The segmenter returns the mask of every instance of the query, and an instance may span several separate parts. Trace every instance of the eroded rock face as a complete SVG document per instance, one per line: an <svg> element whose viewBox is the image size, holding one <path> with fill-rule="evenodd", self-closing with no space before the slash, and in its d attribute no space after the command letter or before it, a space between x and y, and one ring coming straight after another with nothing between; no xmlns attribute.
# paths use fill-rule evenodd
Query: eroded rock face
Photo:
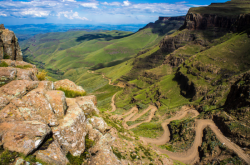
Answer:
<svg viewBox="0 0 250 165"><path fill-rule="evenodd" d="M46 124L40 122L34 121L24 121L20 122L5 122L0 124L0 129L1 143L4 147L5 148L11 151L15 151L18 152L23 153L27 155L35 151L41 144L48 134L50 134L51 130Z"/></svg>
<svg viewBox="0 0 250 165"><path fill-rule="evenodd" d="M238 16L238 18L234 18L225 16L220 16L213 14L206 14L192 13L188 13L186 16L186 18L184 26L186 29L193 30L203 30L209 28L221 28L221 29L237 31L244 30L244 27L246 27L250 25L250 14L243 14Z"/></svg>
<svg viewBox="0 0 250 165"><path fill-rule="evenodd" d="M110 163L114 164L119 164L119 160L113 153L110 146L114 138L107 134L108 126L102 118L94 116L99 114L99 111L96 107L97 101L95 96L89 96L73 98L66 98L64 92L54 89L59 87L82 92L85 90L68 80L62 80L56 83L48 81L38 81L30 76L34 72L30 71L37 68L31 66L25 69L15 68L13 67L30 65L26 63L17 61L5 60L10 67L0 68L0 76L8 78L7 84L0 87L0 145L9 150L26 154L24 155L33 154L38 158L49 164L56 164L65 165L69 162L65 155L69 152L74 156L79 156L86 151L85 141L87 134L89 139L93 140L98 145L92 152L98 152L97 157L92 157L93 163L105 164ZM15 163L25 163L27 162L20 158ZM103 157L109 161L102 162ZM97 147L101 147L99 151ZM16 80L18 78L23 80Z"/></svg>
<svg viewBox="0 0 250 165"><path fill-rule="evenodd" d="M165 52L170 53L183 46L185 43L190 42L195 40L195 35L190 33L190 32L187 31L172 37L173 36L167 36L161 41L160 46L162 51Z"/></svg>
<svg viewBox="0 0 250 165"><path fill-rule="evenodd" d="M16 60L21 61L23 60L23 56L21 50L21 48L19 46L18 40L14 33L14 32L4 28L3 24L2 23L0 30L0 60L4 58L10 58L12 60Z"/></svg>

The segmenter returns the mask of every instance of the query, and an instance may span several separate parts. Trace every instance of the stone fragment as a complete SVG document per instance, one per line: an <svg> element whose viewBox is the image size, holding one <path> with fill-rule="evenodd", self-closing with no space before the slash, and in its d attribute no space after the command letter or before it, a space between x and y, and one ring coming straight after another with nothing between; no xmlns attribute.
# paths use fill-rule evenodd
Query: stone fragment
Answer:
<svg viewBox="0 0 250 165"><path fill-rule="evenodd" d="M46 137L47 136L51 133L51 129L45 124L40 122L34 121L23 121L21 122L17 121L15 122L5 122L0 124L0 134L1 140L0 144L2 144L4 148L9 150L18 152L23 153L27 155L35 151L42 143Z"/></svg>
<svg viewBox="0 0 250 165"><path fill-rule="evenodd" d="M67 163L69 163L68 159L66 158L65 153L63 153L60 147L60 146L56 140L52 141L51 140L50 144L46 144L47 142L44 144L49 146L42 146L35 154L37 158L49 164L58 165L67 165Z"/></svg>
<svg viewBox="0 0 250 165"><path fill-rule="evenodd" d="M38 81L38 77L37 79L36 75L33 70L23 69L17 68L17 72L16 77L17 80L25 80L34 81Z"/></svg>
<svg viewBox="0 0 250 165"><path fill-rule="evenodd" d="M96 107L97 103L97 99L95 95L89 95L91 96L78 97L77 100L78 104L81 105L78 103L84 102L82 103L87 102L93 102Z"/></svg>
<svg viewBox="0 0 250 165"><path fill-rule="evenodd" d="M40 88L47 91L50 90L54 90L54 83L50 81L40 81L38 87L39 88Z"/></svg>
<svg viewBox="0 0 250 165"><path fill-rule="evenodd" d="M53 90L46 92L46 96L50 103L52 107L54 112L58 118L63 118L66 113L67 106L66 102L66 98L64 92L57 90Z"/></svg>
<svg viewBox="0 0 250 165"><path fill-rule="evenodd" d="M15 101L16 102L22 101L19 99L13 99L9 104L0 111L0 123L4 122L17 121L24 121L23 115L20 113L19 108L15 105Z"/></svg>
<svg viewBox="0 0 250 165"><path fill-rule="evenodd" d="M104 118L93 116L92 118L88 118L87 121L89 123L94 127L92 128L99 130L102 134L106 134L105 133L108 128L108 126L107 123L102 119Z"/></svg>
<svg viewBox="0 0 250 165"><path fill-rule="evenodd" d="M121 165L121 163L119 159L115 156L111 148L113 141L114 143L115 138L113 137L109 134L104 134L106 135L102 136L100 140L90 149L89 148L90 155L90 159L88 160L88 164L91 165L97 165L95 164L104 165Z"/></svg>
<svg viewBox="0 0 250 165"><path fill-rule="evenodd" d="M101 132L99 131L100 130L94 129L92 125L88 123L87 126L88 131L88 135L89 139L95 141L99 141L102 136L103 136Z"/></svg>
<svg viewBox="0 0 250 165"><path fill-rule="evenodd" d="M45 90L41 88L36 88L38 89L33 90L23 97L22 100L23 103L19 105L16 106L18 106L20 111L25 119L26 120L35 120L44 122L44 121L51 126L57 126L58 124L56 116L53 111L52 107L50 103L47 99L45 95Z"/></svg>
<svg viewBox="0 0 250 165"><path fill-rule="evenodd" d="M16 68L8 67L0 67L0 76L1 80L10 81L10 80L14 80L16 78L17 70Z"/></svg>
<svg viewBox="0 0 250 165"><path fill-rule="evenodd" d="M86 137L88 131L86 125L86 119L84 113L81 108L80 108L76 102L76 99L66 98L66 101L68 106L67 113L63 119L59 120L59 126L57 127L52 128L55 139L57 140L62 147L65 153L69 152L74 156L80 156L83 152L85 149L85 135Z"/></svg>
<svg viewBox="0 0 250 165"><path fill-rule="evenodd" d="M25 95L30 91L38 87L38 82L33 81L21 80L15 80L5 85L0 88L0 110L6 106L11 100L16 98L20 98Z"/></svg>
<svg viewBox="0 0 250 165"><path fill-rule="evenodd" d="M86 96L82 97L77 97L76 99L77 103L82 110L88 115L97 114L99 114L99 110L97 109L95 105L96 99L96 97L94 96Z"/></svg>

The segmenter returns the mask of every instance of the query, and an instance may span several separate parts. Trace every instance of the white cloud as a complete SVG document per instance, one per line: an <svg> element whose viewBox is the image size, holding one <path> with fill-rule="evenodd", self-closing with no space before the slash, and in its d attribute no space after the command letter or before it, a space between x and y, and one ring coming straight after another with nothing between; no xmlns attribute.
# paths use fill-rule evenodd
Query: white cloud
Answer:
<svg viewBox="0 0 250 165"><path fill-rule="evenodd" d="M7 16L7 14L1 13L0 12L0 16L8 17Z"/></svg>
<svg viewBox="0 0 250 165"><path fill-rule="evenodd" d="M62 0L62 2L77 2L74 0Z"/></svg>
<svg viewBox="0 0 250 165"><path fill-rule="evenodd" d="M123 1L123 6L130 6L132 4L127 0L125 1Z"/></svg>
<svg viewBox="0 0 250 165"><path fill-rule="evenodd" d="M100 5L96 2L91 2L87 3L81 3L80 5L84 7L89 8L97 9L98 7L96 6Z"/></svg>
<svg viewBox="0 0 250 165"><path fill-rule="evenodd" d="M17 13L20 14L23 16L27 16L40 17L45 17L49 15L51 13L49 11L45 11L34 8L34 9L23 10L23 11Z"/></svg>
<svg viewBox="0 0 250 165"><path fill-rule="evenodd" d="M90 19L93 20L96 16L99 20L101 14L107 16L106 20L100 20L109 22L113 17L120 18L125 17L129 15L134 15L135 17L141 15L146 15L145 19L152 15L152 16L156 17L160 15L165 16L170 16L185 15L190 7L197 6L194 4L188 4L187 2L169 3L137 3L130 0L112 0L114 1L106 0L99 1L95 0L30 0L26 1L22 0L17 1L11 0L0 0L0 16L8 16L20 18L22 17L26 18L31 17L44 18L48 18L55 19L54 16L61 16L71 20L75 19L82 20L86 20ZM141 20L145 18L140 17ZM81 17L82 15L87 17Z"/></svg>
<svg viewBox="0 0 250 165"><path fill-rule="evenodd" d="M119 2L115 2L107 3L109 2L100 3L103 4L101 5L114 6L120 6L123 5Z"/></svg>
<svg viewBox="0 0 250 165"><path fill-rule="evenodd" d="M59 17L62 15L66 18L73 20L72 19L88 20L86 17L80 17L78 13L79 12L73 12L72 9L69 13L69 11L60 12L56 15Z"/></svg>

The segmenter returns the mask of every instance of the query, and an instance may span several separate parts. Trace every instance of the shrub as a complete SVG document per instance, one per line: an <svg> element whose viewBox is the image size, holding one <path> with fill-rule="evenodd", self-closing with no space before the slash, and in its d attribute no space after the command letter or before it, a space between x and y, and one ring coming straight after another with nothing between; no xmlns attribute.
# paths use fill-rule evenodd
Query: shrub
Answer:
<svg viewBox="0 0 250 165"><path fill-rule="evenodd" d="M3 165L13 163L15 159L18 155L18 153L17 152L13 152L6 150L5 150L1 153L0 158L0 165Z"/></svg>
<svg viewBox="0 0 250 165"><path fill-rule="evenodd" d="M85 96L86 94L86 92L83 92L70 90L66 88L61 87L58 89L56 90L60 90L64 92L66 97L70 98L74 98L80 96Z"/></svg>
<svg viewBox="0 0 250 165"><path fill-rule="evenodd" d="M10 59L10 56L6 53L5 52L3 58L6 59Z"/></svg>
<svg viewBox="0 0 250 165"><path fill-rule="evenodd" d="M8 64L4 61L3 60L0 64L0 67L8 67Z"/></svg>
<svg viewBox="0 0 250 165"><path fill-rule="evenodd" d="M38 73L36 76L40 82L41 81L46 80L46 78L48 71L47 73L44 69L43 71Z"/></svg>
<svg viewBox="0 0 250 165"><path fill-rule="evenodd" d="M27 65L21 66L22 65L17 65L16 68L27 69L28 68L32 68L32 66L31 65Z"/></svg>

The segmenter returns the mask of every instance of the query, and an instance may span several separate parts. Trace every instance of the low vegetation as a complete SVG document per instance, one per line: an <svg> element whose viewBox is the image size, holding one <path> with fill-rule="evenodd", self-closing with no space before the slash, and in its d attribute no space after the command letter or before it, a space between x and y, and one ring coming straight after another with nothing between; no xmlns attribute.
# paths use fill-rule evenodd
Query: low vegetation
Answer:
<svg viewBox="0 0 250 165"><path fill-rule="evenodd" d="M3 60L0 64L0 67L8 67L8 64L4 61Z"/></svg>
<svg viewBox="0 0 250 165"><path fill-rule="evenodd" d="M49 73L44 70L43 69L40 73L40 70L36 76L37 77L39 81L43 81L46 80L47 74L47 73Z"/></svg>
<svg viewBox="0 0 250 165"><path fill-rule="evenodd" d="M81 96L85 96L86 94L86 92L83 92L71 90L67 88L59 87L61 88L56 89L59 90L60 90L64 92L66 97L71 98L73 98Z"/></svg>
<svg viewBox="0 0 250 165"><path fill-rule="evenodd" d="M20 65L18 65L14 67L24 69L32 68L32 66L30 65L22 65L24 66Z"/></svg>

